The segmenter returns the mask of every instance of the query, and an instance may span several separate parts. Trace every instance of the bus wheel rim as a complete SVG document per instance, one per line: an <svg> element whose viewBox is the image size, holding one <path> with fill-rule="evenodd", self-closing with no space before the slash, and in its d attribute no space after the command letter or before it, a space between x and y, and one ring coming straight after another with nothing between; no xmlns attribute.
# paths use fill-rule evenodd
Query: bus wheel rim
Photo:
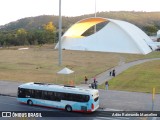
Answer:
<svg viewBox="0 0 160 120"><path fill-rule="evenodd" d="M29 105L32 105L33 104L31 100L29 100Z"/></svg>

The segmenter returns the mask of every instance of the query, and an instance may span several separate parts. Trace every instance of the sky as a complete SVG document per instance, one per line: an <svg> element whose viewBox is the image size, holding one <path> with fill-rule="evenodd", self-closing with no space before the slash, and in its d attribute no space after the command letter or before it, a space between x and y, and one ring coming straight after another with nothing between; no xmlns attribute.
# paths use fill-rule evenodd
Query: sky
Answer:
<svg viewBox="0 0 160 120"><path fill-rule="evenodd" d="M27 17L32 17L42 15L58 15L59 13L59 0L0 0L0 25L3 25L16 20ZM145 11L149 12L156 11L160 11L160 6L159 8L160 3L159 0L96 0L96 10L97 12L106 11ZM95 0L61 0L62 4L62 12L61 10L62 15L67 16L78 16L86 14L91 14L95 12Z"/></svg>

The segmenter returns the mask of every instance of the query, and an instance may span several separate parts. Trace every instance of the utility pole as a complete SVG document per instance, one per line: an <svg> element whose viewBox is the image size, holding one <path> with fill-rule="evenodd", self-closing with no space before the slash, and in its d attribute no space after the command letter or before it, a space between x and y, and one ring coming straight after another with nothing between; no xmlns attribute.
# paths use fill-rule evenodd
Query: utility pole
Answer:
<svg viewBox="0 0 160 120"><path fill-rule="evenodd" d="M95 1L95 19L96 17L96 0ZM94 33L96 33L96 24L94 27Z"/></svg>
<svg viewBox="0 0 160 120"><path fill-rule="evenodd" d="M59 53L59 66L61 66L62 62L62 49L61 44L62 30L62 22L61 9L61 0L59 0L59 49L58 47Z"/></svg>

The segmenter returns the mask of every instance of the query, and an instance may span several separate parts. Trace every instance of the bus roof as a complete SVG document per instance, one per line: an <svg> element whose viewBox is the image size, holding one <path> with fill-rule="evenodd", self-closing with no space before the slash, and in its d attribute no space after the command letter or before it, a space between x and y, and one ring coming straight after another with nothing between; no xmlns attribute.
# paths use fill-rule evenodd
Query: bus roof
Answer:
<svg viewBox="0 0 160 120"><path fill-rule="evenodd" d="M92 89L87 89L79 87L73 86L62 85L48 84L44 83L40 83L28 82L30 83L26 83L19 86L21 88L35 89L38 90L54 91L61 92L72 93L83 94L92 95L98 92L98 90Z"/></svg>

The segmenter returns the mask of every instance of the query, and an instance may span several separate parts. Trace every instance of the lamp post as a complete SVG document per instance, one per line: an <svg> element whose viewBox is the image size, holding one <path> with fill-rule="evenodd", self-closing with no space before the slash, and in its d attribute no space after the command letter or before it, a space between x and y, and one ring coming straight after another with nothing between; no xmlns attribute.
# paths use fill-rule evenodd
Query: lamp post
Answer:
<svg viewBox="0 0 160 120"><path fill-rule="evenodd" d="M96 19L96 0L95 1L95 16L94 16ZM94 33L96 33L96 24L94 27Z"/></svg>
<svg viewBox="0 0 160 120"><path fill-rule="evenodd" d="M61 9L61 0L59 0L59 49L58 47L59 53L59 66L61 66L62 62L62 53L61 42L62 28L62 22Z"/></svg>

